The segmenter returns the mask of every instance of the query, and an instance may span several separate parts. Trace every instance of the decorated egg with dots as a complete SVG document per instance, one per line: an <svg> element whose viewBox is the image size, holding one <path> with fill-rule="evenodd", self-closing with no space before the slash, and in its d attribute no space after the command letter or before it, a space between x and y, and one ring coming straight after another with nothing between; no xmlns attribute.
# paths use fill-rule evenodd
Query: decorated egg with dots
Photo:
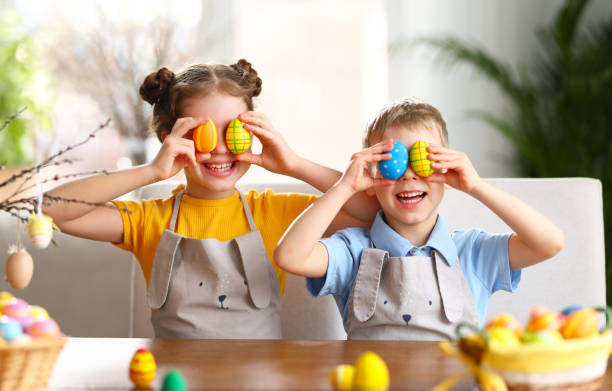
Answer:
<svg viewBox="0 0 612 391"><path fill-rule="evenodd" d="M335 391L352 391L353 380L355 372L355 367L352 365L343 364L337 366L332 372L329 377L330 383Z"/></svg>
<svg viewBox="0 0 612 391"><path fill-rule="evenodd" d="M43 214L31 214L28 222L25 228L29 235L31 240L35 247L40 248L46 248L52 239L53 233L53 228L60 230L53 222L52 218Z"/></svg>
<svg viewBox="0 0 612 391"><path fill-rule="evenodd" d="M431 167L431 162L428 158L428 153L426 149L429 145L427 142L419 140L413 145L410 150L410 166L414 173L422 177L427 177L434 173L434 171Z"/></svg>
<svg viewBox="0 0 612 391"><path fill-rule="evenodd" d="M236 118L231 121L227 128L226 135L226 144L229 150L234 154L241 154L245 152L250 148L251 142L251 136L249 132L244 127L244 123Z"/></svg>
<svg viewBox="0 0 612 391"><path fill-rule="evenodd" d="M129 376L132 382L138 387L148 387L155 377L156 373L156 364L152 354L147 348L139 348L134 354L131 361L129 369Z"/></svg>
<svg viewBox="0 0 612 391"><path fill-rule="evenodd" d="M391 158L387 160L382 160L378 162L378 169L383 177L388 179L395 180L401 177L406 170L408 162L408 151L404 144L398 141L394 142L392 150L385 153L391 154Z"/></svg>
<svg viewBox="0 0 612 391"><path fill-rule="evenodd" d="M218 139L217 129L213 121L209 119L207 122L196 127L193 132L193 139L196 150L202 153L208 153L214 150L216 147Z"/></svg>

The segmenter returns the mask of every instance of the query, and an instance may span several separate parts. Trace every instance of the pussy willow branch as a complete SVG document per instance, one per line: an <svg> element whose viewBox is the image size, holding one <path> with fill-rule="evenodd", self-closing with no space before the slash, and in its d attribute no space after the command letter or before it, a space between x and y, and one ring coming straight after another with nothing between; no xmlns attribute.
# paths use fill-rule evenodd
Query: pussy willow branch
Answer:
<svg viewBox="0 0 612 391"><path fill-rule="evenodd" d="M54 160L60 156L84 144L94 137L96 133L108 126L110 122L110 117L96 129L89 134L87 138L75 144L70 145L56 153L37 165L32 167L21 170L20 172L13 175L9 178L0 184L0 188L1 188L29 174L37 172L41 169L54 164Z"/></svg>
<svg viewBox="0 0 612 391"><path fill-rule="evenodd" d="M56 174L51 178L47 178L34 184L24 187L23 186L27 181L34 177L30 175L15 192L10 196L6 199L11 199L23 193L28 190L33 189L39 185L43 186L42 185L62 179L66 179L87 176L97 174L104 174L109 175L109 172L106 170L95 170L97 171L75 173L65 174ZM71 163L73 161L66 161ZM48 197L46 194L43 196Z"/></svg>
<svg viewBox="0 0 612 391"><path fill-rule="evenodd" d="M25 107L24 107L20 109L15 113L13 114L6 120L5 121L1 127L0 125L0 131L2 131L4 129L15 119L27 108Z"/></svg>

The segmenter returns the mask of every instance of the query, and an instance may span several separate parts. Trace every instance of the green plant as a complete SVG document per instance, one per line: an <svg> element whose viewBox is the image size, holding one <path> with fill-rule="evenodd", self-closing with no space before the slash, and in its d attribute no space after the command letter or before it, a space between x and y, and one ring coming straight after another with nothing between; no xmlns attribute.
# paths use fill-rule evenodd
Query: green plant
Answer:
<svg viewBox="0 0 612 391"><path fill-rule="evenodd" d="M426 38L419 41L437 50L444 62L451 66L461 63L469 65L498 86L511 104L511 113L502 118L483 111L475 112L476 116L509 138L517 148L519 156L516 163L524 175L540 177L595 177L602 181L603 193L607 275L608 287L612 285L612 16L607 16L603 21L584 26L581 20L589 0L566 0L558 12L552 25L537 34L541 50L533 56L533 62L515 71L478 47L453 38ZM608 302L612 302L612 289L608 289Z"/></svg>
<svg viewBox="0 0 612 391"><path fill-rule="evenodd" d="M33 162L32 145L35 140L34 123L42 130L50 130L51 124L47 106L42 98L44 94L36 88L42 74L42 66L38 66L37 51L34 39L25 32L19 32L19 16L9 7L5 7L0 12L0 118L7 118L21 109L26 108L24 112L12 121L9 126L0 133L0 165L21 165Z"/></svg>

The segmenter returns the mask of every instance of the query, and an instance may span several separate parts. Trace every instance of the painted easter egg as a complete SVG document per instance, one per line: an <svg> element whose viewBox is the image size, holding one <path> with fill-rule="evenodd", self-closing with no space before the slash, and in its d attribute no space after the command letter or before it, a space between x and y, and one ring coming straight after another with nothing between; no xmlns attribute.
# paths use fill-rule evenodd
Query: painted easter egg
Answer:
<svg viewBox="0 0 612 391"><path fill-rule="evenodd" d="M429 145L426 141L418 141L410 148L410 165L414 173L422 177L427 177L434 173L434 171L431 167L431 162L428 158L428 153L426 149Z"/></svg>
<svg viewBox="0 0 612 391"><path fill-rule="evenodd" d="M251 142L251 136L249 132L244 128L244 123L236 118L231 121L227 128L226 135L226 144L228 148L232 153L237 154L241 154L245 152L250 148Z"/></svg>
<svg viewBox="0 0 612 391"><path fill-rule="evenodd" d="M523 335L523 328L521 324L511 314L507 313L502 313L495 317L485 326L485 330L489 329L493 327L503 327L511 331L519 338Z"/></svg>
<svg viewBox="0 0 612 391"><path fill-rule="evenodd" d="M193 132L193 139L196 150L202 153L208 153L214 150L216 147L218 139L217 129L213 121L209 119L207 122L196 127Z"/></svg>
<svg viewBox="0 0 612 391"><path fill-rule="evenodd" d="M129 369L129 375L132 382L138 387L148 387L155 377L156 373L156 364L152 354L147 348L139 348L134 354L131 361Z"/></svg>
<svg viewBox="0 0 612 391"><path fill-rule="evenodd" d="M29 304L25 300L17 298L17 299L6 306L2 314L20 323L25 331L33 322L33 317L31 313Z"/></svg>
<svg viewBox="0 0 612 391"><path fill-rule="evenodd" d="M21 325L17 321L6 316L2 316L0 319L0 335L5 341L10 342L18 340L23 337L23 330Z"/></svg>
<svg viewBox="0 0 612 391"><path fill-rule="evenodd" d="M3 311L5 306L10 303L16 300L16 298L9 292L3 291L1 292L0 293L0 313Z"/></svg>
<svg viewBox="0 0 612 391"><path fill-rule="evenodd" d="M339 365L333 370L329 376L329 379L332 386L336 391L352 391L353 380L355 372L355 367L352 365L342 364L344 365Z"/></svg>
<svg viewBox="0 0 612 391"><path fill-rule="evenodd" d="M8 283L15 289L23 289L29 285L33 275L33 260L29 253L25 249L21 249L9 255L5 266L5 270Z"/></svg>
<svg viewBox="0 0 612 391"><path fill-rule="evenodd" d="M573 338L585 338L592 337L598 334L599 330L599 314L594 308L584 308L573 312L569 315L560 330L564 338L568 339Z"/></svg>
<svg viewBox="0 0 612 391"><path fill-rule="evenodd" d="M544 329L536 332L530 331L525 331L521 339L521 343L537 343L550 345L558 343L563 341L563 337L559 331L554 329Z"/></svg>
<svg viewBox="0 0 612 391"><path fill-rule="evenodd" d="M27 231L34 246L38 248L46 248L52 239L54 228L58 229L56 225L53 222L52 218L43 214L40 215L36 214L31 214L25 229Z"/></svg>
<svg viewBox="0 0 612 391"><path fill-rule="evenodd" d="M403 176L406 170L408 162L408 151L404 144L398 141L394 142L392 150L385 153L391 154L391 158L387 160L382 160L378 162L378 169L383 177L388 179L395 180Z"/></svg>
<svg viewBox="0 0 612 391"><path fill-rule="evenodd" d="M499 348L503 348L516 347L520 345L520 341L516 334L504 327L499 326L495 326L490 328L484 332L489 346L494 346Z"/></svg>
<svg viewBox="0 0 612 391"><path fill-rule="evenodd" d="M535 306L530 313L530 319L526 327L526 329L532 332L535 332L543 330L558 330L562 323L562 320L559 314L553 311L541 306Z"/></svg>
<svg viewBox="0 0 612 391"><path fill-rule="evenodd" d="M369 351L362 354L355 363L355 377L354 375L352 390L361 391L384 391L388 390L389 384L389 374L387 366L380 356L373 352Z"/></svg>
<svg viewBox="0 0 612 391"><path fill-rule="evenodd" d="M27 332L30 336L40 338L58 338L61 334L60 329L58 325L54 319L49 318L44 320L33 323L27 330Z"/></svg>
<svg viewBox="0 0 612 391"><path fill-rule="evenodd" d="M31 306L30 307L30 311L32 315L34 323L35 322L39 322L45 320L49 318L49 315L47 311L42 307L37 305L33 305Z"/></svg>
<svg viewBox="0 0 612 391"><path fill-rule="evenodd" d="M583 308L583 306L581 305L574 305L564 308L561 312L562 315L568 316L572 313Z"/></svg>
<svg viewBox="0 0 612 391"><path fill-rule="evenodd" d="M161 391L186 391L188 390L186 382L181 373L176 370L169 370L164 379Z"/></svg>

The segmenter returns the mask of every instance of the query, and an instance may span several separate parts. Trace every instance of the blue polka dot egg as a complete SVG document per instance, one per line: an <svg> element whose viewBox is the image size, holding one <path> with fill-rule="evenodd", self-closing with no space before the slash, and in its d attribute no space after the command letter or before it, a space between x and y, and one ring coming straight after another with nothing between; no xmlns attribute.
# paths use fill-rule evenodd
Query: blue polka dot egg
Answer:
<svg viewBox="0 0 612 391"><path fill-rule="evenodd" d="M383 160L378 162L378 169L383 177L389 179L394 180L400 178L406 170L408 163L408 151L406 147L403 143L396 141L393 145L393 149L385 153L391 154L391 158L388 160Z"/></svg>

